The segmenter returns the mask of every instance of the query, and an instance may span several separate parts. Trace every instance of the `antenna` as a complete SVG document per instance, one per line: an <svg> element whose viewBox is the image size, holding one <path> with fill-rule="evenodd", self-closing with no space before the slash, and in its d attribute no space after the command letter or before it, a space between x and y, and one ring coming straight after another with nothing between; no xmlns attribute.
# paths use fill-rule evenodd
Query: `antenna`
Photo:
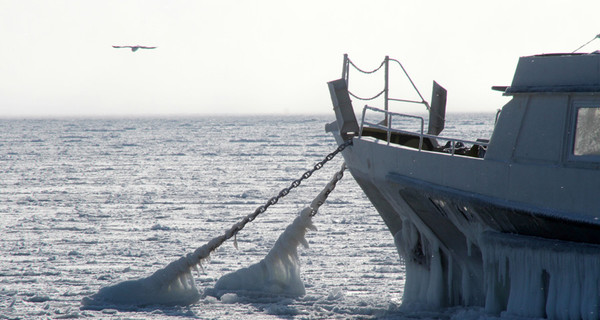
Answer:
<svg viewBox="0 0 600 320"><path fill-rule="evenodd" d="M598 38L600 38L600 34L597 34L596 36L589 41L584 44L572 52L573 53L574 53L581 49L593 41Z"/></svg>

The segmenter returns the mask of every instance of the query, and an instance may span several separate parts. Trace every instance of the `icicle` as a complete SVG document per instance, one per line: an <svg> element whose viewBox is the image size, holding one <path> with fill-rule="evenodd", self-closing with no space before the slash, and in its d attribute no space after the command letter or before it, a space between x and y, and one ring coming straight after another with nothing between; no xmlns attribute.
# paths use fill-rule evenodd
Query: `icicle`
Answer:
<svg viewBox="0 0 600 320"><path fill-rule="evenodd" d="M234 239L233 244L236 250L237 248L239 251L237 240L237 232L234 236Z"/></svg>

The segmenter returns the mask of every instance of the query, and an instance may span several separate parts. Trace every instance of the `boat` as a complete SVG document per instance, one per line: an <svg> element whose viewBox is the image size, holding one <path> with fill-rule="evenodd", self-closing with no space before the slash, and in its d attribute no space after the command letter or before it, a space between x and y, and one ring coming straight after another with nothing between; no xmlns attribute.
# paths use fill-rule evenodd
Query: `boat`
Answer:
<svg viewBox="0 0 600 320"><path fill-rule="evenodd" d="M492 136L471 140L443 136L447 91L434 81L431 102L425 101L399 61L386 56L379 68L385 69L385 88L377 95L384 98L384 108L365 105L362 110L354 110L353 99L359 100L348 87L351 67L370 74L359 68L345 54L341 78L327 83L337 120L325 126L340 145L351 139L352 145L342 152L346 165L391 232L400 255L406 266L406 279L402 303L405 308L434 309L462 306L482 308L490 314L553 319L599 319L600 314L600 53L545 54L520 57L511 85L491 87L510 99L496 114ZM421 99L396 99L389 97L388 78L390 64L396 61ZM424 115L389 111L388 103L393 101L422 104L429 113Z"/></svg>

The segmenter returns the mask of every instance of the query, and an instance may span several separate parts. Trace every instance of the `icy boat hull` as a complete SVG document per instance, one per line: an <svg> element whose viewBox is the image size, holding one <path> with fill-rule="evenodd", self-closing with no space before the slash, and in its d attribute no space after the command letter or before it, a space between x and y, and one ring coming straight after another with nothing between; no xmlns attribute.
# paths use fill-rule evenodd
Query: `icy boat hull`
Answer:
<svg viewBox="0 0 600 320"><path fill-rule="evenodd" d="M500 87L511 100L504 106L498 118L491 138L482 144L437 136L444 125L425 135L422 117L420 132L394 127L394 117L420 118L370 107L365 105L360 123L356 120L345 78L330 82L329 86L337 121L327 127L339 144L351 138L353 145L342 152L349 170L388 226L407 269L403 306L425 309L462 305L482 306L492 314L506 313L520 317L560 319L600 319L600 167L600 58L600 54L580 55L546 55L521 58L511 87ZM372 110L384 114L384 120L366 121L365 113ZM472 147L460 155L454 152L458 142L472 143ZM450 151L440 147L439 141L446 140L451 147ZM431 105L429 124L437 117ZM485 153L470 152L482 147Z"/></svg>
<svg viewBox="0 0 600 320"><path fill-rule="evenodd" d="M403 305L409 308L434 309L459 305L480 306L495 314L505 312L519 316L546 317L570 310L586 310L589 319L598 319L598 299L588 298L598 296L600 280L600 227L596 224L566 219L556 212L508 203L500 199L443 186L415 178L416 172L397 159L404 158L411 162L418 158L418 151L400 147L390 147L374 139L354 139L353 146L343 153L349 171L377 210L393 235L400 255L406 264L407 273ZM587 297L569 306L564 305L574 297ZM467 174L466 170L455 174L457 179ZM564 269L565 265L583 270ZM336 134L336 138L342 143L342 138Z"/></svg>

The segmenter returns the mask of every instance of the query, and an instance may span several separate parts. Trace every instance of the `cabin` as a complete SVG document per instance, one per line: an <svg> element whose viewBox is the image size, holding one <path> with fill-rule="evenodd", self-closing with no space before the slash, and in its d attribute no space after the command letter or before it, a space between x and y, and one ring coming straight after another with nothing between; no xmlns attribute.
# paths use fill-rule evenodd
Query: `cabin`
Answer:
<svg viewBox="0 0 600 320"><path fill-rule="evenodd" d="M551 165L578 166L588 166L592 163L600 163L600 53L591 54L550 54L521 57L518 64L511 86L493 88L504 91L504 95L512 96L512 100L503 107L486 153L486 159L501 161L532 162Z"/></svg>

